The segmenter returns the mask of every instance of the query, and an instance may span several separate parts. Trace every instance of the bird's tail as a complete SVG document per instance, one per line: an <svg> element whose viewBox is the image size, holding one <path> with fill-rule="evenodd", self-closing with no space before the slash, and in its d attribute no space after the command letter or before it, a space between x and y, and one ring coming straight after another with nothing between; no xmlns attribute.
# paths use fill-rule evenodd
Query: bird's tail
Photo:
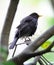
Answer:
<svg viewBox="0 0 54 65"><path fill-rule="evenodd" d="M19 38L19 31L17 30L13 41L10 46L9 49L13 49L16 44L16 43Z"/></svg>
<svg viewBox="0 0 54 65"><path fill-rule="evenodd" d="M11 44L9 48L9 49L13 49L16 44L16 43L18 39L16 38L14 38L14 40Z"/></svg>

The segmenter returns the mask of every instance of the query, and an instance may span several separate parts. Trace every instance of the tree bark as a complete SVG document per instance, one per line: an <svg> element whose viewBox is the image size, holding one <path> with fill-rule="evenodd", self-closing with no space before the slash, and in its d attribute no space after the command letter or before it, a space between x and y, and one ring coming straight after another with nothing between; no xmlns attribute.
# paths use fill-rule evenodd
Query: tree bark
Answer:
<svg viewBox="0 0 54 65"><path fill-rule="evenodd" d="M53 8L53 12L54 10L54 0L50 0Z"/></svg>
<svg viewBox="0 0 54 65"><path fill-rule="evenodd" d="M8 51L8 45L9 37L11 26L13 22L14 17L17 9L17 6L19 2L19 0L10 0L10 3L7 14L3 28L1 35L1 47L5 46L7 49L7 53Z"/></svg>

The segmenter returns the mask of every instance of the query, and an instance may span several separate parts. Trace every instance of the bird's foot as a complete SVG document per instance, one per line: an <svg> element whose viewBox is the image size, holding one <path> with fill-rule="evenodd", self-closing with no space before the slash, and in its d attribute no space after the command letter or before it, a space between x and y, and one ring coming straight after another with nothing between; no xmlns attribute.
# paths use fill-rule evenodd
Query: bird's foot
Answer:
<svg viewBox="0 0 54 65"><path fill-rule="evenodd" d="M25 41L23 42L30 41L32 40L29 38L25 38Z"/></svg>
<svg viewBox="0 0 54 65"><path fill-rule="evenodd" d="M29 37L24 39L26 40L23 42L26 42L26 45L29 45L29 42L31 42L31 39Z"/></svg>

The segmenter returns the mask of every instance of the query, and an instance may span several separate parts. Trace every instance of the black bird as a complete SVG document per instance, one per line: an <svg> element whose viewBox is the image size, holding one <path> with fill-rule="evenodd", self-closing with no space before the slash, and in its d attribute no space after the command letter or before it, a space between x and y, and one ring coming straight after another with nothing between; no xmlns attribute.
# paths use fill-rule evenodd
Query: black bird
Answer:
<svg viewBox="0 0 54 65"><path fill-rule="evenodd" d="M13 49L16 44L17 40L22 37L26 37L31 36L34 34L37 28L37 23L39 22L37 22L39 17L41 17L36 13L35 12L33 13L21 20L20 24L17 28L17 31L14 38L13 42L12 42L10 47L9 48L9 49Z"/></svg>

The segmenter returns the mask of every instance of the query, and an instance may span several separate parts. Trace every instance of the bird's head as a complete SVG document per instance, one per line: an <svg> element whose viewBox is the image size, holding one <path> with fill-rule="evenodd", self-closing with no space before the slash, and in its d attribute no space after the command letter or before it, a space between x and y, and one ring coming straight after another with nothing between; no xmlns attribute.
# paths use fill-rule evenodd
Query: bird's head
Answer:
<svg viewBox="0 0 54 65"><path fill-rule="evenodd" d="M40 15L38 15L38 14L34 12L35 13L33 13L29 15L35 18L38 18L42 16Z"/></svg>

